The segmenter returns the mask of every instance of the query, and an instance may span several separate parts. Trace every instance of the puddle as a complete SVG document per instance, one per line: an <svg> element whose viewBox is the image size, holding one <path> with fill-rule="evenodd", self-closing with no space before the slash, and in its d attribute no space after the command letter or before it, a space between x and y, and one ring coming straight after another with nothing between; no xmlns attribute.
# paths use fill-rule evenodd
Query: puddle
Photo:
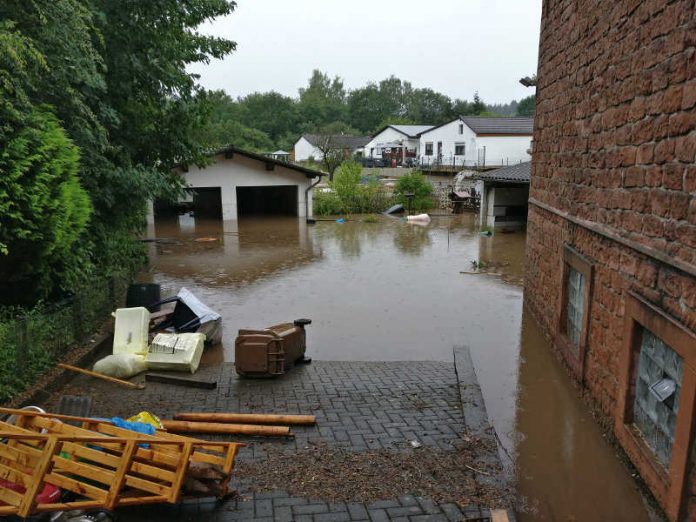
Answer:
<svg viewBox="0 0 696 522"><path fill-rule="evenodd" d="M248 327L257 328L306 316L314 321L308 328L308 355L319 360L364 360L368 361L427 360L452 361L453 346L469 345L489 414L503 446L517 465L518 489L536 511L518 516L519 520L585 520L640 521L649 519L630 476L615 456L546 345L533 320L523 312L524 233L479 236L471 213L458 216L435 217L429 226L416 226L397 219L383 218L378 223L321 221L310 226L297 219L254 219L232 222L197 220L186 216L152 225L147 236L164 240L148 243L151 265L141 279L160 283L166 296L186 286L224 317L223 346L206 350L202 365L232 360L237 329ZM472 270L472 261L491 267L494 274L461 274Z"/></svg>

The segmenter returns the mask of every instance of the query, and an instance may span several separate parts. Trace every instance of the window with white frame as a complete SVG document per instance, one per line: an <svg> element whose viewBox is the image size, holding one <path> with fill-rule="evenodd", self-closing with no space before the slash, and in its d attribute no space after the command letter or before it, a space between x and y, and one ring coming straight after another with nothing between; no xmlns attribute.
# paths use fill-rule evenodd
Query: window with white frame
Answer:
<svg viewBox="0 0 696 522"><path fill-rule="evenodd" d="M429 143L425 143L425 155L428 156L432 156L433 154L433 143L431 142L427 142Z"/></svg>
<svg viewBox="0 0 696 522"><path fill-rule="evenodd" d="M458 156L464 156L465 154L465 144L463 143L455 143L455 155Z"/></svg>
<svg viewBox="0 0 696 522"><path fill-rule="evenodd" d="M568 272L566 297L567 295L566 310L565 316L566 318L565 333L571 343L574 347L579 347L582 333L585 307L584 298L584 290L585 280L584 275L573 267L569 267Z"/></svg>
<svg viewBox="0 0 696 522"><path fill-rule="evenodd" d="M682 379L683 360L678 354L648 329L643 328L640 349L634 404L634 423L640 432L647 445L661 464L668 468L671 460Z"/></svg>

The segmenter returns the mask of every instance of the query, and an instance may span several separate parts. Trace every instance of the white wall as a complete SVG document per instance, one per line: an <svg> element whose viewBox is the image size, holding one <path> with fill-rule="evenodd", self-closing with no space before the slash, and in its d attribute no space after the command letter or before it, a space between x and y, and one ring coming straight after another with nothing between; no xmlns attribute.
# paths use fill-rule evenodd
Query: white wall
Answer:
<svg viewBox="0 0 696 522"><path fill-rule="evenodd" d="M302 136L294 145L294 161L304 161L312 157L316 160L319 161L323 159L323 155L321 151L313 145Z"/></svg>
<svg viewBox="0 0 696 522"><path fill-rule="evenodd" d="M221 188L221 193L223 220L237 220L237 213L236 187L292 185L298 186L298 203L297 216L306 218L305 207L305 189L317 179L308 179L305 174L277 164L273 171L267 171L264 163L235 153L233 158L229 159L223 154L215 155L215 162L207 167L200 168L194 165L190 166L188 172L177 171L185 178L186 183L194 188L217 187ZM312 195L311 190L308 195L310 217L312 214Z"/></svg>
<svg viewBox="0 0 696 522"><path fill-rule="evenodd" d="M512 165L531 160L531 156L526 151L531 148L532 136L479 136L477 139L477 147L481 149L486 147L485 158L485 166Z"/></svg>
<svg viewBox="0 0 696 522"><path fill-rule="evenodd" d="M373 138L364 148L364 157L381 157L381 148L379 148L379 144L392 142L401 142L403 139L403 144L405 145L411 150L415 149L417 157L419 153L419 141L417 138L413 139L409 138L404 134L390 127L388 127L380 133L373 137Z"/></svg>
<svg viewBox="0 0 696 522"><path fill-rule="evenodd" d="M456 120L440 127L421 134L420 139L420 156L426 164L437 161L438 153L437 143L442 141L442 162L446 164L452 164L454 158L456 161L456 165L462 165L473 166L477 160L477 146L475 133L466 125L463 125L463 134L459 134L459 125L464 123L460 120ZM465 156L455 156L455 143L465 143ZM425 155L426 143L433 143L433 155L429 157Z"/></svg>

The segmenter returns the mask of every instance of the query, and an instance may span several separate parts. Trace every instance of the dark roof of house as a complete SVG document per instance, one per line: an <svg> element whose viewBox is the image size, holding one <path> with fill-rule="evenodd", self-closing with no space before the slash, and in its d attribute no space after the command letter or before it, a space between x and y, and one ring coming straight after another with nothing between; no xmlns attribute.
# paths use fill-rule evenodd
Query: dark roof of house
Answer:
<svg viewBox="0 0 696 522"><path fill-rule="evenodd" d="M329 138L331 139L333 144L337 147L356 149L364 146L371 140L370 136L335 135L304 134L303 137L310 143L315 146L318 146L324 139Z"/></svg>
<svg viewBox="0 0 696 522"><path fill-rule="evenodd" d="M481 173L475 177L485 181L494 182L517 183L529 183L531 176L531 163L530 161Z"/></svg>
<svg viewBox="0 0 696 522"><path fill-rule="evenodd" d="M523 117L500 118L496 117L466 116L461 116L460 119L478 135L484 134L502 134L533 135L533 118Z"/></svg>
<svg viewBox="0 0 696 522"><path fill-rule="evenodd" d="M391 124L383 127L369 138L372 139L387 129L391 128L404 135L410 138L416 138L422 133L433 128L433 125L425 124L416 125L406 124Z"/></svg>
<svg viewBox="0 0 696 522"><path fill-rule="evenodd" d="M249 151L230 145L221 149L210 152L208 156L215 156L221 154L232 155L237 154L267 164L280 166L303 173L310 179L327 175L326 173L312 169L310 169L294 163L276 159L265 155ZM186 171L187 165L182 164L174 165L174 168L184 168Z"/></svg>

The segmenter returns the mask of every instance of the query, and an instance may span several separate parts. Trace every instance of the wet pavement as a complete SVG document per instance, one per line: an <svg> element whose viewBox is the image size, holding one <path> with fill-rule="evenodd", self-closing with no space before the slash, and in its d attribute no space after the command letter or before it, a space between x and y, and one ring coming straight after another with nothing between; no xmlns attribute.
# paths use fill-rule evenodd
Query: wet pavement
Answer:
<svg viewBox="0 0 696 522"><path fill-rule="evenodd" d="M350 221L342 225L329 220L308 226L296 219L273 219L233 222L197 221L187 216L153 226L148 234L161 240L149 244L151 265L142 278L162 284L165 295L186 286L223 315L224 326L223 346L206 351L203 365L232 360L237 328L262 327L300 317L314 319L308 330L308 355L323 361L452 361L453 347L469 346L488 412L502 447L501 456L518 481L518 491L529 511L518 515L518 520L648 520L647 511L631 477L606 440L546 344L532 318L523 312L524 233L479 236L472 214L436 218L425 228L385 217L376 223ZM473 261L488 263L493 274L471 274Z"/></svg>

